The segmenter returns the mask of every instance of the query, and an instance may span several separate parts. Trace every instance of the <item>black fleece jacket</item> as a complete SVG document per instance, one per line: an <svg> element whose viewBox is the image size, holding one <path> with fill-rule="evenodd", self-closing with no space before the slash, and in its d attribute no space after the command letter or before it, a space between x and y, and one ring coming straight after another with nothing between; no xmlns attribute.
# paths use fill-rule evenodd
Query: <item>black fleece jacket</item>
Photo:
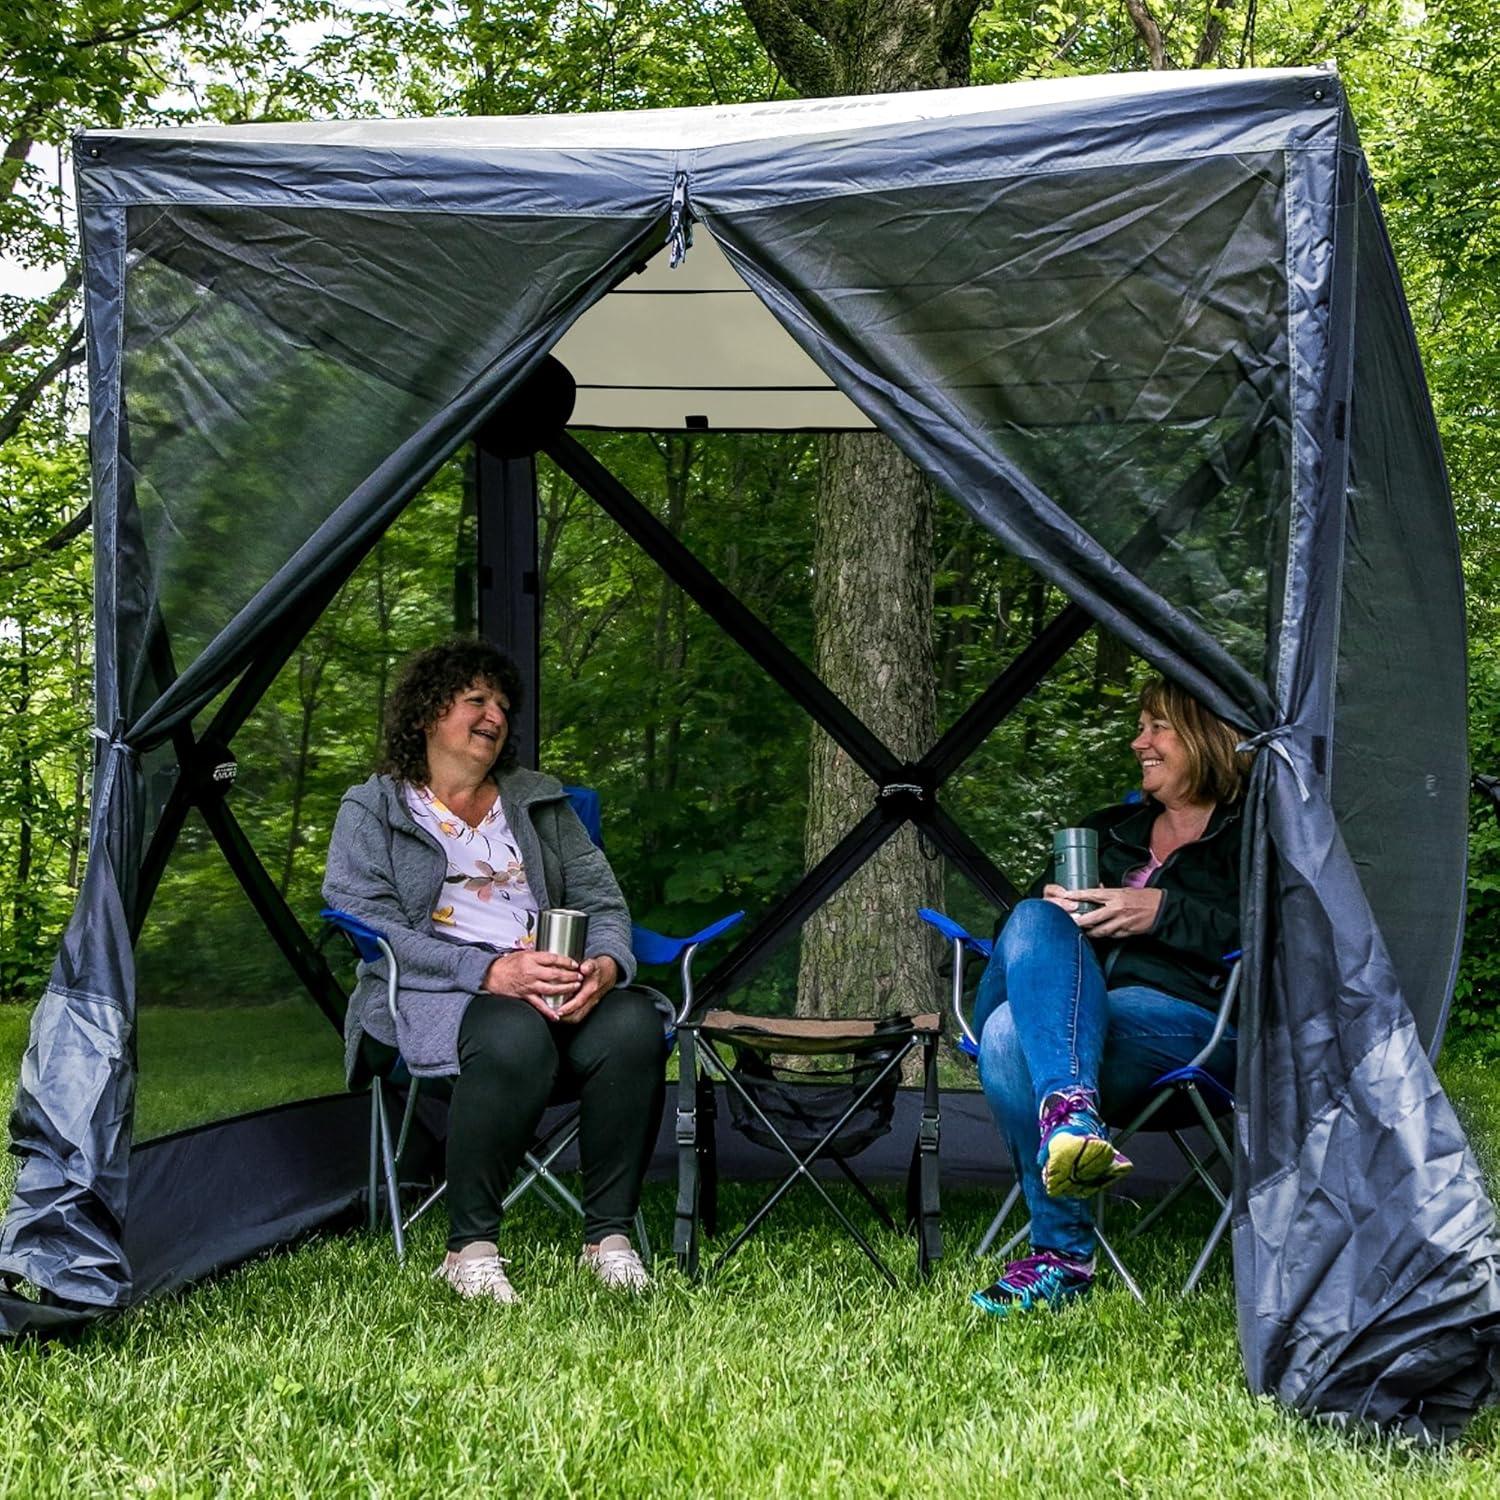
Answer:
<svg viewBox="0 0 1500 1500"><path fill-rule="evenodd" d="M1092 940L1111 989L1138 983L1216 1010L1230 970L1225 956L1239 949L1239 906L1241 831L1240 805L1216 807L1203 836L1175 851L1147 883L1165 894L1156 920L1149 933L1128 938ZM1128 872L1148 862L1150 831L1161 806L1149 797L1140 803L1111 806L1087 816L1081 825L1098 829L1100 886L1121 887ZM1039 897L1052 878L1050 868L1032 886L1030 894Z"/></svg>

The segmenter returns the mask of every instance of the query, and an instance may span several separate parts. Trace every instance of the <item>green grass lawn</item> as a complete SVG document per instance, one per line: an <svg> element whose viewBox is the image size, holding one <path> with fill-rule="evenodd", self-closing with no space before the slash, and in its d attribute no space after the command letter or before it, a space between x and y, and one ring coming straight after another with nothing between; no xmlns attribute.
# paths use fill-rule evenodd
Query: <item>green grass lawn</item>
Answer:
<svg viewBox="0 0 1500 1500"><path fill-rule="evenodd" d="M576 1272L574 1229L538 1205L519 1213L506 1233L522 1303L510 1309L464 1305L426 1279L441 1250L439 1223L418 1225L407 1270L396 1269L386 1238L328 1235L102 1325L72 1343L8 1348L0 1407L0 1491L7 1495L589 1495L1320 1496L1500 1494L1500 1420L1487 1412L1460 1445L1440 1454L1325 1430L1246 1394L1238 1360L1227 1260L1218 1264L1195 1299L1171 1299L1207 1219L1180 1222L1136 1258L1152 1302L1142 1310L1115 1282L1066 1312L1001 1324L981 1317L964 1299L981 1277L968 1255L994 1206L985 1194L949 1193L945 1209L950 1252L930 1286L916 1286L908 1241L876 1236L909 1281L894 1293L798 1194L718 1281L692 1287L664 1268L656 1294L638 1303L610 1298ZM1444 1075L1492 1168L1500 1145L1500 1084L1477 1064L1450 1062ZM23 1016L0 1010L0 1066L7 1090L25 1033ZM658 1184L645 1205L654 1235L667 1235L672 1195ZM727 1217L758 1201L758 1189L728 1189Z"/></svg>

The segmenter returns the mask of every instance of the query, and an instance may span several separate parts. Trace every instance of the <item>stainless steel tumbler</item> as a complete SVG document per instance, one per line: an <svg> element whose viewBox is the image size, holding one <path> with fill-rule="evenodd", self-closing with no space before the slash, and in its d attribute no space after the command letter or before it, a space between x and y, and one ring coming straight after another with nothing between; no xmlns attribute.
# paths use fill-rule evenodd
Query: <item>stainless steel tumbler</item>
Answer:
<svg viewBox="0 0 1500 1500"><path fill-rule="evenodd" d="M1055 831L1053 847L1053 881L1067 889L1072 890L1098 887L1099 874L1097 830L1090 828L1065 828ZM1097 909L1098 902L1076 902L1076 910L1081 913Z"/></svg>
<svg viewBox="0 0 1500 1500"><path fill-rule="evenodd" d="M562 955L581 963L585 955L589 918L586 912L571 909L549 908L539 912L536 951ZM569 997L568 995L550 996L547 1004L556 1012Z"/></svg>
<svg viewBox="0 0 1500 1500"><path fill-rule="evenodd" d="M585 956L589 919L587 912L572 909L550 908L540 911L536 946L538 951L559 954L580 963Z"/></svg>

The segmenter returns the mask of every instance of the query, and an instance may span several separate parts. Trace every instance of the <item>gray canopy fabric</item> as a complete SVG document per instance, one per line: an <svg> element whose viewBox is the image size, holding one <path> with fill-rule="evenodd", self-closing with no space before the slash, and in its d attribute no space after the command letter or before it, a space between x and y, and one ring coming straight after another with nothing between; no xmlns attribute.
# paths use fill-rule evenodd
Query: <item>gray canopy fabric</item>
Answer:
<svg viewBox="0 0 1500 1500"><path fill-rule="evenodd" d="M168 745L364 554L443 459L556 347L579 381L579 424L653 428L879 427L1017 554L1259 746L1248 819L1234 1247L1242 1345L1250 1384L1296 1407L1446 1436L1494 1392L1500 1243L1479 1172L1428 1062L1441 1037L1462 927L1466 823L1464 622L1455 528L1435 431L1397 276L1337 77L1312 70L1109 77L862 99L556 119L367 122L84 134L76 152L85 255L96 520L99 763L86 887L33 1025L12 1127L22 1171L0 1242L0 1268L74 1302L120 1307L135 1295L122 1237L130 1209L134 977L128 917L143 850L143 755ZM1427 732L1393 737L1385 726L1419 701Z"/></svg>

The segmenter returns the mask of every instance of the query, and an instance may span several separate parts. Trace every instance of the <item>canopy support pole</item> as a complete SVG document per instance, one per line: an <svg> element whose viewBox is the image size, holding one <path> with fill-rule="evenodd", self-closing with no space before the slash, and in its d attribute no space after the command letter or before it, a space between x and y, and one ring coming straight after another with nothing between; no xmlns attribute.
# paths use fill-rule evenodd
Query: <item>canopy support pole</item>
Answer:
<svg viewBox="0 0 1500 1500"><path fill-rule="evenodd" d="M306 990L337 1031L342 1033L348 996L309 938L267 871L246 835L222 799L207 795L198 805L233 874L248 896L257 914Z"/></svg>
<svg viewBox="0 0 1500 1500"><path fill-rule="evenodd" d="M184 822L200 791L197 762L203 746L226 749L357 565L358 559L307 601L287 625L255 658L239 679L198 742L186 730L172 738L178 753L178 778L164 806L142 862L131 917L131 942L138 940L161 879Z"/></svg>
<svg viewBox="0 0 1500 1500"><path fill-rule="evenodd" d="M740 601L680 542L633 493L570 434L563 433L546 445L546 453L630 535L671 580L691 598L827 732L877 785L890 778L902 765L894 754L828 687L817 674Z"/></svg>
<svg viewBox="0 0 1500 1500"><path fill-rule="evenodd" d="M518 665L523 687L522 705L510 724L522 764L536 768L539 743L540 631L540 600L536 472L534 456L516 458L503 456L488 440L484 427L476 435L475 481L477 494L478 620L481 637L504 652Z"/></svg>
<svg viewBox="0 0 1500 1500"><path fill-rule="evenodd" d="M704 1002L725 995L748 980L823 903L906 821L915 822L991 902L1009 908L1018 896L1013 884L935 802L939 781L924 763L905 765L764 622L734 596L630 490L571 435L564 433L548 443L545 452L643 548L644 552L849 754L877 786L876 805L820 862L785 893L704 982ZM1055 658L1032 664L1038 681ZM1010 709L1001 707L979 738ZM951 731L928 755L950 745ZM954 757L948 775L968 751ZM1077 637L1059 646L1059 656ZM1017 686L1018 702L1027 687Z"/></svg>

